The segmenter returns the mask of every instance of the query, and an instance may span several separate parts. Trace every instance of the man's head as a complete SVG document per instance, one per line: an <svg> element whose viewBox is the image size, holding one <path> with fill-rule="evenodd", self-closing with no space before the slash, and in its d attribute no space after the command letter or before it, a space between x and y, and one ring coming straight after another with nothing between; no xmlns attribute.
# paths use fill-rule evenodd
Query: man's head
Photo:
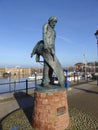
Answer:
<svg viewBox="0 0 98 130"><path fill-rule="evenodd" d="M51 16L48 20L48 22L52 28L54 28L56 23L57 23L57 18L55 16Z"/></svg>
<svg viewBox="0 0 98 130"><path fill-rule="evenodd" d="M48 22L54 21L57 22L57 18L55 16L51 16L48 20Z"/></svg>

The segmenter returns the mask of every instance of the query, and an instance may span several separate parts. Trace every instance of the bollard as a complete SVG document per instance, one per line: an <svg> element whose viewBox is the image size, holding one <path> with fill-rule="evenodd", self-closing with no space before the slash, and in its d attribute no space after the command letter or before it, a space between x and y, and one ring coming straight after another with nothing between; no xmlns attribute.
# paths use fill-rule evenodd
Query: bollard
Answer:
<svg viewBox="0 0 98 130"><path fill-rule="evenodd" d="M28 95L28 80L26 78L26 95Z"/></svg>
<svg viewBox="0 0 98 130"><path fill-rule="evenodd" d="M14 81L14 94L16 91L16 81Z"/></svg>
<svg viewBox="0 0 98 130"><path fill-rule="evenodd" d="M9 83L9 92L11 92L11 77L8 77Z"/></svg>
<svg viewBox="0 0 98 130"><path fill-rule="evenodd" d="M75 71L74 73L74 83L75 81Z"/></svg>
<svg viewBox="0 0 98 130"><path fill-rule="evenodd" d="M77 85L79 82L78 75L78 71L77 74Z"/></svg>
<svg viewBox="0 0 98 130"><path fill-rule="evenodd" d="M35 89L37 85L37 72L35 72Z"/></svg>
<svg viewBox="0 0 98 130"><path fill-rule="evenodd" d="M70 86L70 82L68 80L68 70L65 70L66 74L66 75L65 88L67 88L67 90Z"/></svg>

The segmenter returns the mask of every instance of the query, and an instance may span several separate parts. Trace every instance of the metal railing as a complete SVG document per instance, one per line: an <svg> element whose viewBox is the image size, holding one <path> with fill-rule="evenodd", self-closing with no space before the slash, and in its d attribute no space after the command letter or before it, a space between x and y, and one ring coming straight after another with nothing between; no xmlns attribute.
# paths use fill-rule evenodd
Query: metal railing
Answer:
<svg viewBox="0 0 98 130"><path fill-rule="evenodd" d="M4 91L0 92L0 94L9 93L15 92L14 93L18 91L24 90L27 96L28 94L28 90L31 89L35 89L37 85L37 81L36 76L35 74L35 80L31 81L33 80L29 80L27 79L23 81L12 81L11 83L11 81L7 83L0 83L0 87L4 85L4 86L7 85L9 86L5 86L10 88L6 91ZM74 76L74 80L73 81L69 81L70 83L70 87L74 85L75 85L88 82L90 81L94 81L92 79L88 79L88 78L84 80L83 79L79 79L78 75L76 76ZM21 88L22 84L23 83L24 83L23 86L23 88ZM30 82L31 84L33 86L30 86ZM13 89L14 90L11 89L12 87ZM70 77L69 75L68 77Z"/></svg>
<svg viewBox="0 0 98 130"><path fill-rule="evenodd" d="M31 81L26 79L26 80L23 81L13 81L13 82L8 82L8 83L0 83L0 86L3 86L4 85L5 86L5 85L9 85L7 87L9 87L9 89L8 90L4 90L4 91L0 92L0 94L3 94L3 93L11 93L11 92L16 92L16 91L25 90L26 95L28 95L28 91L29 89L34 89L35 88L35 81ZM22 88L19 87L19 86L21 86L22 83L25 83L23 84L25 86ZM29 83L32 83L32 87L30 87ZM10 89L13 88L13 90ZM19 85L16 85L19 84ZM17 87L18 86L18 87Z"/></svg>

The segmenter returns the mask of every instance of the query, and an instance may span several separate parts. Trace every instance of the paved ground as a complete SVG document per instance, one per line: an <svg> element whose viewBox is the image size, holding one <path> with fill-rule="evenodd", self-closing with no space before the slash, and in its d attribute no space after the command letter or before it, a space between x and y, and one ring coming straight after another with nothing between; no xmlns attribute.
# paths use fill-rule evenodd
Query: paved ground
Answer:
<svg viewBox="0 0 98 130"><path fill-rule="evenodd" d="M70 128L74 128L75 126L75 130L98 130L98 86L96 85L96 81L92 82L90 82L86 84L83 84L78 86L74 86L71 91L68 92L68 101L70 114L72 125L71 123L72 127ZM73 129L69 129L67 130L71 130Z"/></svg>
<svg viewBox="0 0 98 130"><path fill-rule="evenodd" d="M91 82L87 84L83 84L78 86L74 86L72 90L69 92L68 93L68 103L72 106L70 107L75 108L91 115L95 117L98 122L98 85L97 87L96 82Z"/></svg>
<svg viewBox="0 0 98 130"><path fill-rule="evenodd" d="M6 94L0 95L0 120L8 114L17 109L21 108L25 108L33 105L33 91L30 91L29 94L31 95L27 96L25 93L25 92L16 93L14 94L15 93L8 94L10 93Z"/></svg>
<svg viewBox="0 0 98 130"><path fill-rule="evenodd" d="M92 124L93 126L95 121L95 126L97 126L98 121L98 86L96 85L96 81L92 82L89 82L84 84L78 85L71 87L71 90L67 90L68 99L69 109L72 108L73 108L72 111L74 111L74 117L76 113L77 118L80 118L80 120L76 120L77 126L80 122L77 121L86 120L88 120L88 123L90 123L92 128ZM21 92L19 95L18 93L14 94L10 94L0 95L0 119L1 119L9 113L19 108L23 108L27 107L32 106L33 102L33 93L34 92L30 91L30 96L26 96L24 92ZM95 129L94 128L90 130L97 130L98 128L98 126L97 129ZM73 112L70 113L70 117L71 115L72 117L71 113ZM84 126L87 126L87 122L86 125ZM86 128L84 129L86 130ZM9 99L11 100L8 100Z"/></svg>

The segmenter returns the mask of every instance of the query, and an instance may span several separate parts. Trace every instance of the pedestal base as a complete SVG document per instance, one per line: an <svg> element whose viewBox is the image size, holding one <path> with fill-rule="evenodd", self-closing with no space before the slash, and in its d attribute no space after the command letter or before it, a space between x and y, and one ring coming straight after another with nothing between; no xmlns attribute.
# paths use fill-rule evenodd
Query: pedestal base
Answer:
<svg viewBox="0 0 98 130"><path fill-rule="evenodd" d="M50 90L52 89L45 91L35 90L34 95L34 105L33 122L33 128L36 130L65 130L69 125L69 117L68 108L66 92L65 88L58 89L56 89L58 88L54 89Z"/></svg>

